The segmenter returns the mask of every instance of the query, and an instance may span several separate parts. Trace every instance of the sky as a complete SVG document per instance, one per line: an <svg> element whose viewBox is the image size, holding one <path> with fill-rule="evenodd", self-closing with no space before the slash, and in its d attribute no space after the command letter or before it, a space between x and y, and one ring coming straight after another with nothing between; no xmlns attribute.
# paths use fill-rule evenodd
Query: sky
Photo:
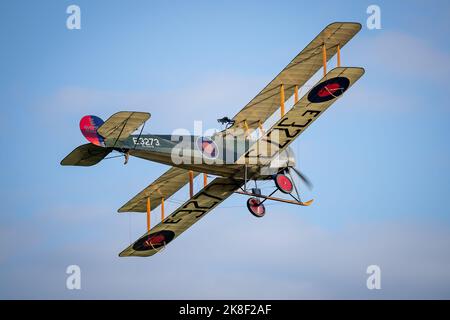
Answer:
<svg viewBox="0 0 450 320"><path fill-rule="evenodd" d="M340 1L232 1L2 1L0 25L0 124L3 130L0 185L2 204L0 219L0 299L434 299L450 299L450 172L448 84L450 69L450 43L445 39L450 30L450 3L444 1ZM105 119L119 110L138 110L152 113L145 131L161 135L182 127L192 131L195 120L202 120L204 128L220 128L215 119L236 114L328 24L335 21L356 21L364 25L361 31L342 51L342 65L365 67L365 76L293 143L299 168L315 183L312 192L300 187L305 196L315 198L313 206L306 208L271 202L263 219L254 218L245 207L246 197L234 195L169 245L164 252L149 258L119 258L117 254L146 231L144 214L118 214L116 210L167 169L164 165L133 158L124 167L122 159L106 160L93 167L62 167L58 163L78 145L86 143L77 126L82 116L90 113ZM81 8L81 30L66 29L66 8L74 3ZM68 290L66 268L72 264L81 268L81 290ZM367 29L367 6L374 4L381 8L381 29ZM369 290L366 285L369 265L378 265L381 271L381 289ZM176 209L178 203L187 199L188 192L185 187L166 204L166 212ZM195 182L197 191L201 185L200 179Z"/></svg>

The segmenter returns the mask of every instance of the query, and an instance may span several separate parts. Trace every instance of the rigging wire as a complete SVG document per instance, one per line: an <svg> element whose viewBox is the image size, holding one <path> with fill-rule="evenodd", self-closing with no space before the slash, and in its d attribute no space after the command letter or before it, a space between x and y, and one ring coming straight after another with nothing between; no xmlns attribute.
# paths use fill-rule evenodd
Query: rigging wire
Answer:
<svg viewBox="0 0 450 320"><path fill-rule="evenodd" d="M129 242L130 246L132 244L131 235L131 227L132 229L131 222L131 214L128 214L129 222L129 231L128 229L129 233Z"/></svg>
<svg viewBox="0 0 450 320"><path fill-rule="evenodd" d="M102 160L106 160L120 157L124 157L124 155L120 154L122 155L118 155L109 157L106 157Z"/></svg>

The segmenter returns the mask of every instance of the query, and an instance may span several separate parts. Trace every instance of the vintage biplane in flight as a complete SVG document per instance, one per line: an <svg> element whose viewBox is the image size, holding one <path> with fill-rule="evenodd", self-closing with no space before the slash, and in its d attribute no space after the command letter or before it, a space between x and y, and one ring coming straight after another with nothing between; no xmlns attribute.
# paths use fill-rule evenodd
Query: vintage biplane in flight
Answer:
<svg viewBox="0 0 450 320"><path fill-rule="evenodd" d="M80 122L80 129L90 143L79 146L61 161L61 165L82 166L91 166L99 162L113 151L122 153L127 164L129 155L172 166L164 174L120 208L117 212L147 212L147 232L118 255L122 256L150 256L156 253L235 192L249 197L247 207L254 216L261 217L265 214L264 202L268 200L308 206L313 200L302 202L291 173L295 173L308 185L308 180L296 169L294 155L289 145L336 100L364 74L364 69L357 67L342 67L340 49L362 28L359 23L336 22L329 25L311 42L258 94L239 112L231 119L227 117L217 120L226 126L224 130L209 136L182 136L142 134L145 123L150 117L150 113L123 111L116 113L104 122L96 116L84 116ZM186 184L190 185L190 198L171 214L164 217L164 202ZM299 91L314 74L323 68L323 78L299 99ZM261 180L273 180L275 190L267 195L262 194L256 183ZM151 210L161 206L161 222L152 228L150 224ZM193 178L202 172L204 188L193 194ZM280 117L270 129L264 130L264 123L279 109ZM327 62L337 54L337 67L327 72ZM285 111L285 104L293 95L293 106ZM280 191L292 198L274 197L275 191ZM216 176L208 183L208 175ZM246 187L251 180L251 188Z"/></svg>

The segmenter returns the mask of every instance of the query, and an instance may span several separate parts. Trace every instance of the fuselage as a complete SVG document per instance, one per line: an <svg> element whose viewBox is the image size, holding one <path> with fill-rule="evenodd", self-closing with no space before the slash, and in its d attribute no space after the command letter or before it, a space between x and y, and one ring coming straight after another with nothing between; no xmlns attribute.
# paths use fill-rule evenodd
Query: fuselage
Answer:
<svg viewBox="0 0 450 320"><path fill-rule="evenodd" d="M147 134L143 135L131 135L127 139L120 141L105 140L106 147L111 147L120 151L127 151L129 155L148 160L173 166L220 176L243 178L247 174L247 178L258 179L265 179L277 172L282 168L289 166L295 166L295 158L292 149L288 148L275 157L268 165L251 164L245 165L236 163L249 149L257 140L246 137L227 136L215 135L210 137L186 135L175 136L173 135L158 135Z"/></svg>

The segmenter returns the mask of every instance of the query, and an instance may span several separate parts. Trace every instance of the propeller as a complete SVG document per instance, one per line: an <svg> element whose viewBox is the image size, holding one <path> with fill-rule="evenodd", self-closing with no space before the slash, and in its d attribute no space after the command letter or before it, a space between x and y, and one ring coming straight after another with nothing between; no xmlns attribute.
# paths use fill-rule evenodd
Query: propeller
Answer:
<svg viewBox="0 0 450 320"><path fill-rule="evenodd" d="M310 190L313 188L313 185L309 179L302 173L297 169L294 167L288 167L289 175L290 173L290 169L292 169L297 175L305 184Z"/></svg>

